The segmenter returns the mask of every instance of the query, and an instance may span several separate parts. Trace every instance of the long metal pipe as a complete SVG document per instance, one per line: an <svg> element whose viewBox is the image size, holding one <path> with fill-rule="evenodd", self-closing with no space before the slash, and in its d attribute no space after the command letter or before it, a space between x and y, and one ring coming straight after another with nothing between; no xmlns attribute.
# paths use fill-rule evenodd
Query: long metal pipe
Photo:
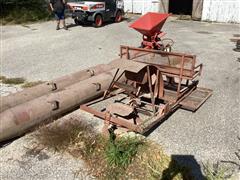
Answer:
<svg viewBox="0 0 240 180"><path fill-rule="evenodd" d="M69 111L77 107L81 104L89 101L103 94L103 93L109 86L111 82L116 71L116 69L112 70L82 81L72 85L61 91L42 96L14 107L6 110L0 114L0 142L17 136L21 135L35 125L39 124L45 120L55 116L60 115Z"/></svg>
<svg viewBox="0 0 240 180"><path fill-rule="evenodd" d="M9 108L11 108L15 106L26 102L34 99L52 92L56 92L61 90L65 88L66 87L78 82L92 77L115 68L115 64L120 60L115 60L107 64L102 64L80 71L67 75L61 77L56 79L36 86L31 88L25 89L24 90L8 96L2 97L1 96L0 102L1 100L0 107L0 112L2 112Z"/></svg>

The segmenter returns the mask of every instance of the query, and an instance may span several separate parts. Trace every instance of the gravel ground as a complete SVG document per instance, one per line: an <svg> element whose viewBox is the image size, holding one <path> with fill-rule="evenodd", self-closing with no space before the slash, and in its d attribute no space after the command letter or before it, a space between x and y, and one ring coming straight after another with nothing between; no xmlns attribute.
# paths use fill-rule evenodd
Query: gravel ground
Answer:
<svg viewBox="0 0 240 180"><path fill-rule="evenodd" d="M85 163L80 159L73 158L69 153L63 152L59 153L41 146L38 142L36 137L35 132L33 132L16 140L10 144L0 149L0 166L1 164L0 173L0 179L3 180L15 179L22 180L31 180L35 179L54 180L60 179L65 180L87 180L94 179L87 171ZM89 117L86 118L86 113L78 111L76 111L50 124L50 126L64 127L72 118L77 121L78 119L83 121L87 119L89 120ZM94 118L91 118L91 122L98 131L99 129L99 121Z"/></svg>
<svg viewBox="0 0 240 180"><path fill-rule="evenodd" d="M0 82L0 96L7 96L13 93L14 93L18 92L22 90L21 86L17 85L4 84Z"/></svg>
<svg viewBox="0 0 240 180"><path fill-rule="evenodd" d="M55 22L49 21L50 22L40 23L24 26L2 26L2 46L1 50L2 58L2 68L1 73L9 77L17 76L18 77L26 77L29 81L40 80L48 80L89 67L99 64L109 62L115 58L118 58L119 49L119 45L122 44L134 45L139 44L140 36L133 31L129 30L127 21L117 24L108 24L102 28L87 27L75 26L66 31L62 29L59 31L55 31ZM72 20L68 18L67 22L71 27Z"/></svg>
<svg viewBox="0 0 240 180"><path fill-rule="evenodd" d="M202 22L170 20L165 24L164 29L167 33L167 37L174 39L174 51L189 53L197 55L198 62L204 64L203 75L200 82L200 86L213 89L213 96L195 113L182 110L178 110L170 117L149 135L149 138L161 144L167 152L175 157L184 156L190 156L199 163L209 161L212 163L222 160L240 162L234 154L240 147L240 122L240 84L239 80L240 74L240 65L239 61L240 53L233 51L235 44L230 41L233 36L240 33L240 26L232 24L218 24ZM54 22L39 23L25 26L2 26L2 52L1 71L2 75L13 77L24 77L29 80L48 80L88 67L101 63L106 63L118 57L119 49L120 44L135 46L139 46L141 39L141 35L134 31L128 28L128 20L117 24L109 24L101 28L74 26L67 31L63 30L56 32ZM21 143L22 137L11 145L12 150L19 147L13 144ZM5 159L1 149L0 158ZM14 151L9 151L11 155L14 155ZM71 24L71 19L68 19L68 23Z"/></svg>

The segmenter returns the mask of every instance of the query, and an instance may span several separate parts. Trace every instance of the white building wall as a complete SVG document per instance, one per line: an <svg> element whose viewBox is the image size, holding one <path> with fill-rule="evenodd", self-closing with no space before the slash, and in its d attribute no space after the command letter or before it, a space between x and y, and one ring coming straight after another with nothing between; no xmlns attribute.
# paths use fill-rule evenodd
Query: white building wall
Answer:
<svg viewBox="0 0 240 180"><path fill-rule="evenodd" d="M203 5L202 20L208 21L223 22L240 23L240 0L204 0Z"/></svg>
<svg viewBox="0 0 240 180"><path fill-rule="evenodd" d="M124 8L125 12L136 13L145 14L147 12L159 12L160 8L160 1L162 0L124 0Z"/></svg>

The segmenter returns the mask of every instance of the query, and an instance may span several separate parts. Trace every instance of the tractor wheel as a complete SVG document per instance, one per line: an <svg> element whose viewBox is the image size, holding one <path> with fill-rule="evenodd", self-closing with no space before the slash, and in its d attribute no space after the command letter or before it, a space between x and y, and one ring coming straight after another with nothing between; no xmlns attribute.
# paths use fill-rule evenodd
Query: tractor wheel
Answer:
<svg viewBox="0 0 240 180"><path fill-rule="evenodd" d="M96 14L94 25L96 28L101 27L103 24L103 19L101 15L99 13L97 16Z"/></svg>
<svg viewBox="0 0 240 180"><path fill-rule="evenodd" d="M116 15L115 20L116 23L121 22L123 18L122 13L121 11L118 11Z"/></svg>
<svg viewBox="0 0 240 180"><path fill-rule="evenodd" d="M82 24L81 21L77 20L79 19L74 19L75 24L77 25L81 25Z"/></svg>

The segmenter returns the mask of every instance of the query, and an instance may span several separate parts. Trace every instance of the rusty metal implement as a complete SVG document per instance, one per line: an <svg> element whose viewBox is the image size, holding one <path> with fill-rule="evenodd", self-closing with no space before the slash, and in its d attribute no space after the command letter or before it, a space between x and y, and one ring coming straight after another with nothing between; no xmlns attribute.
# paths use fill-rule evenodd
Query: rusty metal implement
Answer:
<svg viewBox="0 0 240 180"><path fill-rule="evenodd" d="M202 70L202 64L196 64L196 56L192 55L139 48L135 48L126 46L121 46L120 55L122 59L112 81L102 97L92 102L81 105L80 108L104 120L105 124L104 130L111 126L124 128L130 131L134 131L142 134L146 132L155 125L160 122L170 113L179 108L195 111L211 96L213 90L197 87L199 81L198 78L201 74ZM118 80L123 78L127 79L123 82Z"/></svg>

